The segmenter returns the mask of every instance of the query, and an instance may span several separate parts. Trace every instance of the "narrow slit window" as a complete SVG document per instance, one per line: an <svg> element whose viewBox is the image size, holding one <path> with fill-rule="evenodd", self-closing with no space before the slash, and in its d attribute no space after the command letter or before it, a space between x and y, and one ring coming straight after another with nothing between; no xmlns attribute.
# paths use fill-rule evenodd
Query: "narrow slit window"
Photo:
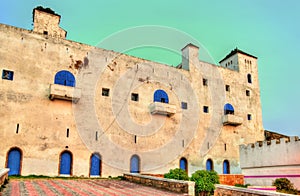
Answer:
<svg viewBox="0 0 300 196"><path fill-rule="evenodd" d="M230 92L230 86L229 85L225 85L225 90L228 92Z"/></svg>
<svg viewBox="0 0 300 196"><path fill-rule="evenodd" d="M252 78L251 74L248 74L247 77L248 83L252 83Z"/></svg>
<svg viewBox="0 0 300 196"><path fill-rule="evenodd" d="M96 131L95 134L95 140L98 141L98 131Z"/></svg>
<svg viewBox="0 0 300 196"><path fill-rule="evenodd" d="M109 95L109 91L111 91L107 88L102 88L102 96L107 96L108 98Z"/></svg>
<svg viewBox="0 0 300 196"><path fill-rule="evenodd" d="M203 86L208 86L208 80L204 78L203 79Z"/></svg>
<svg viewBox="0 0 300 196"><path fill-rule="evenodd" d="M183 109L187 109L187 102L181 102L181 108Z"/></svg>
<svg viewBox="0 0 300 196"><path fill-rule="evenodd" d="M207 106L203 106L203 112L205 113L209 113L209 107Z"/></svg>
<svg viewBox="0 0 300 196"><path fill-rule="evenodd" d="M246 96L250 96L250 90L246 90Z"/></svg>
<svg viewBox="0 0 300 196"><path fill-rule="evenodd" d="M69 128L67 128L66 137L69 137Z"/></svg>
<svg viewBox="0 0 300 196"><path fill-rule="evenodd" d="M137 143L137 136L135 134L134 139L134 143Z"/></svg>
<svg viewBox="0 0 300 196"><path fill-rule="evenodd" d="M227 146L225 142L224 147L225 152L227 150Z"/></svg>
<svg viewBox="0 0 300 196"><path fill-rule="evenodd" d="M18 122L16 129L16 134L18 134L19 130L19 124Z"/></svg>

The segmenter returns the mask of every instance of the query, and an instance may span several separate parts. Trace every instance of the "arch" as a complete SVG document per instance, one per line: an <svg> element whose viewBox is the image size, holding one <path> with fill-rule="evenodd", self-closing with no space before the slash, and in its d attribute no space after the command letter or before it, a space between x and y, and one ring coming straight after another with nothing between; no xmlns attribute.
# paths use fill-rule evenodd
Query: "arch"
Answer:
<svg viewBox="0 0 300 196"><path fill-rule="evenodd" d="M188 163L186 158L182 157L180 160L179 164L180 168L181 169L186 171L187 173L188 169Z"/></svg>
<svg viewBox="0 0 300 196"><path fill-rule="evenodd" d="M71 152L66 150L64 151L60 154L59 170L59 174L68 175L72 175L72 169L73 157Z"/></svg>
<svg viewBox="0 0 300 196"><path fill-rule="evenodd" d="M156 90L154 93L154 102L156 102L169 103L169 100L168 95L164 90L158 89L160 90Z"/></svg>
<svg viewBox="0 0 300 196"><path fill-rule="evenodd" d="M223 165L223 174L230 174L230 165L228 160L224 160Z"/></svg>
<svg viewBox="0 0 300 196"><path fill-rule="evenodd" d="M247 74L247 79L248 83L252 83L252 78L251 74Z"/></svg>
<svg viewBox="0 0 300 196"><path fill-rule="evenodd" d="M54 79L54 84L57 84L67 86L75 87L75 78L73 74L68 71L64 70L57 72Z"/></svg>
<svg viewBox="0 0 300 196"><path fill-rule="evenodd" d="M101 176L101 168L102 170L101 165L102 167L101 163L102 163L101 159L101 155L98 153L93 153L90 158L90 176Z"/></svg>
<svg viewBox="0 0 300 196"><path fill-rule="evenodd" d="M9 176L14 175L19 175L21 174L22 158L22 153L21 149L17 147L14 147L10 149L7 154L7 162L6 167L10 169L9 173L8 174Z"/></svg>
<svg viewBox="0 0 300 196"><path fill-rule="evenodd" d="M211 159L207 159L206 164L206 170L210 171L214 170L213 165L213 161Z"/></svg>
<svg viewBox="0 0 300 196"><path fill-rule="evenodd" d="M130 173L140 173L140 159L138 155L133 155L130 160Z"/></svg>
<svg viewBox="0 0 300 196"><path fill-rule="evenodd" d="M230 104L228 103L224 105L224 112L225 116L227 114L234 114L234 107Z"/></svg>

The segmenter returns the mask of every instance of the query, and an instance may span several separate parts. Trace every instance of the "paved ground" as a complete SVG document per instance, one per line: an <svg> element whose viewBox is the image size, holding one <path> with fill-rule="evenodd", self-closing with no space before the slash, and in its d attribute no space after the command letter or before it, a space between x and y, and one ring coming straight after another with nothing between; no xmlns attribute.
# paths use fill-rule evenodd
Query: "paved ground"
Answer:
<svg viewBox="0 0 300 196"><path fill-rule="evenodd" d="M59 195L68 196L129 196L173 196L178 195L182 196L185 194L177 194L156 189L149 187L136 184L125 181L115 180L99 180L95 179L77 180L48 179L35 179L33 180L10 180L9 184L7 184L5 189L1 192L2 196L55 196Z"/></svg>

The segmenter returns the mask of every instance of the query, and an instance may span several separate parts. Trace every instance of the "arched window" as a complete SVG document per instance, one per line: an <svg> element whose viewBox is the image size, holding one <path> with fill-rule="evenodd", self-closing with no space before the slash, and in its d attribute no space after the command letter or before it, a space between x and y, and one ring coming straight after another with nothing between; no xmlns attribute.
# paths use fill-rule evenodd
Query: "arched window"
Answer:
<svg viewBox="0 0 300 196"><path fill-rule="evenodd" d="M61 85L74 87L75 85L75 78L73 74L68 71L63 70L58 72L57 72L55 76L54 81L55 84L59 84Z"/></svg>
<svg viewBox="0 0 300 196"><path fill-rule="evenodd" d="M9 151L7 157L7 163L6 167L10 169L9 173L8 174L9 176L14 175L20 175L21 171L22 153L20 149L16 147L9 149Z"/></svg>
<svg viewBox="0 0 300 196"><path fill-rule="evenodd" d="M156 90L154 94L154 102L156 102L169 103L169 101L168 96L166 92L162 90Z"/></svg>
<svg viewBox="0 0 300 196"><path fill-rule="evenodd" d="M71 152L67 151L63 151L60 155L60 161L59 174L70 175L72 175L72 156Z"/></svg>
<svg viewBox="0 0 300 196"><path fill-rule="evenodd" d="M230 174L230 165L228 160L224 160L223 165L223 174Z"/></svg>
<svg viewBox="0 0 300 196"><path fill-rule="evenodd" d="M210 159L209 158L206 162L206 170L211 171L213 170L213 161Z"/></svg>
<svg viewBox="0 0 300 196"><path fill-rule="evenodd" d="M234 114L234 109L232 105L228 103L226 104L225 104L224 108L224 112L225 116L227 114Z"/></svg>
<svg viewBox="0 0 300 196"><path fill-rule="evenodd" d="M188 169L188 164L186 158L182 157L180 160L180 164L178 165L180 165L180 169L185 170L187 173Z"/></svg>
<svg viewBox="0 0 300 196"><path fill-rule="evenodd" d="M130 160L130 173L140 173L140 159L138 155L133 155Z"/></svg>
<svg viewBox="0 0 300 196"><path fill-rule="evenodd" d="M99 153L94 153L91 155L90 162L90 176L101 176L101 157Z"/></svg>
<svg viewBox="0 0 300 196"><path fill-rule="evenodd" d="M247 79L248 83L252 83L252 78L251 74L247 74Z"/></svg>

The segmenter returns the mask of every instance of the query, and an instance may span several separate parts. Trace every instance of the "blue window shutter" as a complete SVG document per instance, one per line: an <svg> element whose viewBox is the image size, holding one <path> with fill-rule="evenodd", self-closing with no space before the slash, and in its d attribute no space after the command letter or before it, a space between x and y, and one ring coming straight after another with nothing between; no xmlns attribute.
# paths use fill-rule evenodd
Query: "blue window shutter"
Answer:
<svg viewBox="0 0 300 196"><path fill-rule="evenodd" d="M75 85L75 78L73 74L68 71L63 70L61 71L60 71L56 73L54 82L55 84L59 84L61 85L74 87Z"/></svg>
<svg viewBox="0 0 300 196"><path fill-rule="evenodd" d="M156 90L154 94L154 102L158 102L169 103L169 99L167 93L165 91L158 89L160 90Z"/></svg>

